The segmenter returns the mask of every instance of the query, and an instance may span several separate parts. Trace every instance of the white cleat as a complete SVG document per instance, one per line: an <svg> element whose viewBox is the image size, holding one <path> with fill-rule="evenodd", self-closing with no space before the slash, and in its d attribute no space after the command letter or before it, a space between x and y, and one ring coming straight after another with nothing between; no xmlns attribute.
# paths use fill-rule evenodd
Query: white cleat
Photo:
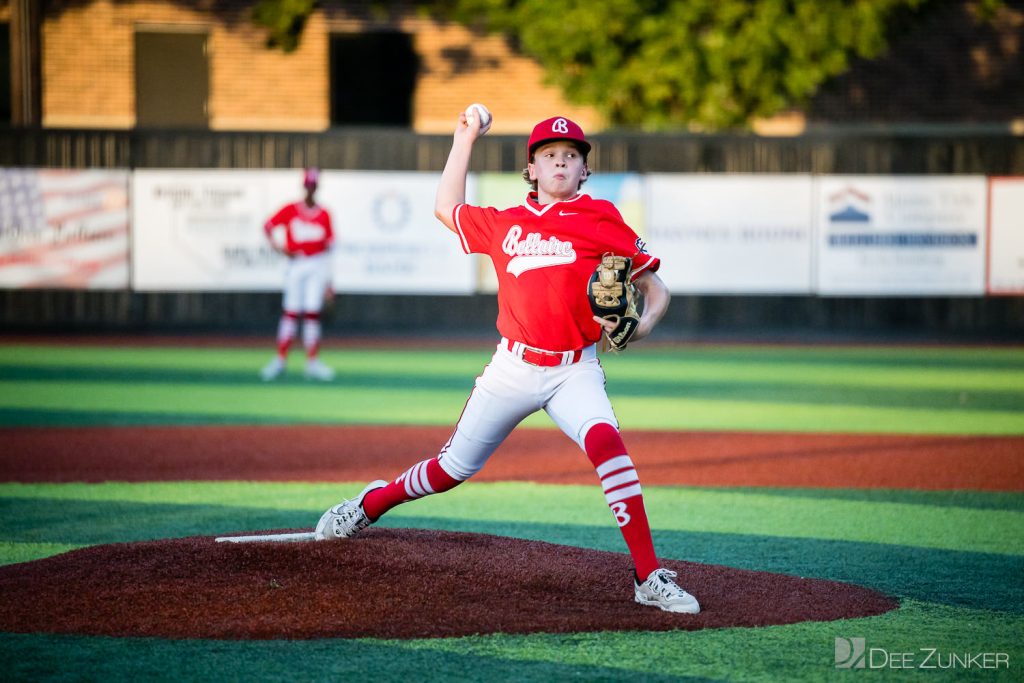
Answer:
<svg viewBox="0 0 1024 683"><path fill-rule="evenodd" d="M327 382L332 381L335 376L335 371L324 364L320 360L316 359L307 362L305 369L305 375L307 378Z"/></svg>
<svg viewBox="0 0 1024 683"><path fill-rule="evenodd" d="M654 606L666 611L678 613L696 614L700 612L700 607L696 599L677 585L673 580L677 576L676 572L663 568L659 568L651 573L643 583L634 582L635 592L635 601L643 605Z"/></svg>
<svg viewBox="0 0 1024 683"><path fill-rule="evenodd" d="M385 486L389 483L382 480L375 480L366 486L356 498L344 501L332 507L323 514L318 523L315 530L315 540L332 540L351 537L373 523L365 513L362 506L363 499L369 492Z"/></svg>
<svg viewBox="0 0 1024 683"><path fill-rule="evenodd" d="M285 370L285 363L280 357L276 357L266 365L260 372L260 376L263 381L273 381L282 375Z"/></svg>

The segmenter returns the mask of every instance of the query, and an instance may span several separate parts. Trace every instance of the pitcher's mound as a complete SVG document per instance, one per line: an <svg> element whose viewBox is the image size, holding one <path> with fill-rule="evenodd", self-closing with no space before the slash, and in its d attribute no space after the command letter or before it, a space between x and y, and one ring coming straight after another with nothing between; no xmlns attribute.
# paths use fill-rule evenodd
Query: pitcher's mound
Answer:
<svg viewBox="0 0 1024 683"><path fill-rule="evenodd" d="M91 547L33 562L0 567L0 631L220 639L415 638L504 633L695 629L822 621L882 614L897 607L896 600L869 589L836 582L674 561L666 565L679 573L678 583L699 599L703 611L698 615L671 614L633 602L631 561L627 555L497 536L424 530L373 528L348 541L232 544L201 537Z"/></svg>

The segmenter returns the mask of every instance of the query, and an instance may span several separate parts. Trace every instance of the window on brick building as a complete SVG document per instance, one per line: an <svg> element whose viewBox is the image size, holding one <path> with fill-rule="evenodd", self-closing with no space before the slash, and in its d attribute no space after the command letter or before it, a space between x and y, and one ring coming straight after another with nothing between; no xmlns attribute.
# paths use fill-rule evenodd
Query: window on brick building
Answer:
<svg viewBox="0 0 1024 683"><path fill-rule="evenodd" d="M11 79L11 71L12 67L9 24L0 23L0 124L10 124L12 120Z"/></svg>
<svg viewBox="0 0 1024 683"><path fill-rule="evenodd" d="M208 127L209 68L207 53L207 35L203 33L181 33L158 31L149 32L142 31L135 33L136 126L142 128L204 128Z"/></svg>
<svg viewBox="0 0 1024 683"><path fill-rule="evenodd" d="M411 34L395 32L372 32L357 34L333 34L330 40L330 76L331 124L335 126L354 125L412 126L412 102L419 62L413 48L413 43Z"/></svg>

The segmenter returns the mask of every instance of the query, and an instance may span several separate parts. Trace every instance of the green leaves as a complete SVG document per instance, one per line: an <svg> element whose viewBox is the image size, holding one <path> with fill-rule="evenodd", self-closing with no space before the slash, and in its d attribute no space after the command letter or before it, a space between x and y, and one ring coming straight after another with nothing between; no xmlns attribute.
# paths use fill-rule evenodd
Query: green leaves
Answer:
<svg viewBox="0 0 1024 683"><path fill-rule="evenodd" d="M678 127L707 130L745 126L751 117L768 116L807 101L824 81L846 70L853 57L873 58L885 51L887 30L900 12L918 9L926 0L689 0L685 2L662 2L655 0L518 0L461 0L456 16L485 15L487 28L514 36L523 52L537 59L545 67L549 81L559 86L572 102L597 106L612 124L651 130Z"/></svg>
<svg viewBox="0 0 1024 683"><path fill-rule="evenodd" d="M253 8L252 13L253 23L268 28L267 47L279 47L285 52L294 51L297 47L306 21L316 5L316 0L259 0Z"/></svg>

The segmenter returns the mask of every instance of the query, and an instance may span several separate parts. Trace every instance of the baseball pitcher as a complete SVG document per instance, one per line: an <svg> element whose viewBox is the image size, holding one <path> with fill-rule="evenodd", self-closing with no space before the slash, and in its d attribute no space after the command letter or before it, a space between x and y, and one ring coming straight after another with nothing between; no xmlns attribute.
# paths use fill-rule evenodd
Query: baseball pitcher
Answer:
<svg viewBox="0 0 1024 683"><path fill-rule="evenodd" d="M503 210L465 204L466 182L472 148L489 116L485 110L476 116L459 115L452 148L437 189L435 215L455 235L465 252L489 255L499 282L497 328L501 336L492 359L480 375L451 436L437 456L415 464L391 482L373 481L353 500L341 502L324 513L315 530L317 540L351 537L401 503L451 489L477 473L516 425L533 412L544 410L565 434L576 442L592 463L635 566L634 591L636 602L672 612L699 613L698 601L674 582L675 573L660 566L655 554L639 478L619 432L617 421L605 389L605 375L596 355L599 341L617 350L648 336L668 308L669 291L656 273L660 265L611 203L579 193L590 172L586 161L591 147L579 125L562 116L538 122L528 140L525 178L533 188L522 205ZM634 297L637 292L643 297L643 312L638 316Z"/></svg>

